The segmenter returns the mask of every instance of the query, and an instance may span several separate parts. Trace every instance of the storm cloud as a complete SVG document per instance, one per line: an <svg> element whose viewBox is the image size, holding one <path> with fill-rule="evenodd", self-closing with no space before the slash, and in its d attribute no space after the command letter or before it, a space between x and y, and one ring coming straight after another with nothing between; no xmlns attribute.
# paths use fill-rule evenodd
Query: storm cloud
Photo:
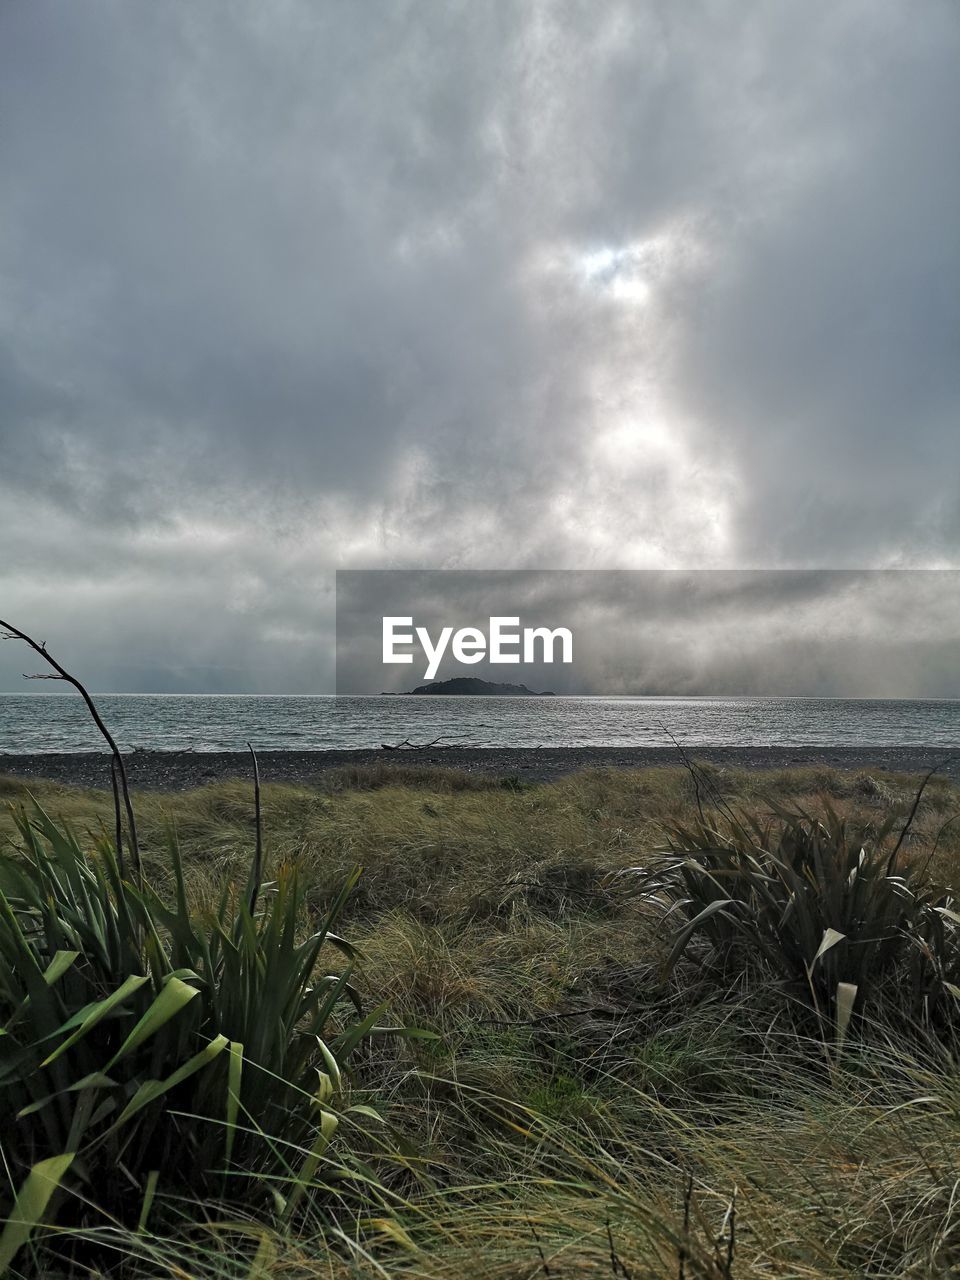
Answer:
<svg viewBox="0 0 960 1280"><path fill-rule="evenodd" d="M402 693L431 678L472 677L523 684L532 690L577 695L739 695L801 697L910 698L957 696L960 667L960 571L846 570L373 571L339 571L336 576L338 694ZM569 650L535 643L530 660L519 637L530 627L569 631ZM439 646L444 627L453 632L474 627L486 642L459 660L451 642ZM489 642L495 617L511 640L502 647L508 657L491 661ZM440 654L435 677L425 670L429 654L418 629L426 634L430 650ZM394 620L389 635L394 658L384 663L384 618Z"/></svg>
<svg viewBox="0 0 960 1280"><path fill-rule="evenodd" d="M956 567L960 562L960 174L953 137L960 112L960 15L950 1L783 4L612 2L459 4L101 0L82 5L15 0L0 11L0 615L42 636L101 688L304 691L333 688L333 568ZM18 688L24 656L0 645L0 688Z"/></svg>

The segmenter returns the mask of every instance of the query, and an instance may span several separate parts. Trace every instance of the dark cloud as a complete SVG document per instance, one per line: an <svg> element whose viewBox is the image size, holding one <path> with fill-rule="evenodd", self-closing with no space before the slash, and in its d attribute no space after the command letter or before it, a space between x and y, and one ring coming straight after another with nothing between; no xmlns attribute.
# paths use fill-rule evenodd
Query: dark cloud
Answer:
<svg viewBox="0 0 960 1280"><path fill-rule="evenodd" d="M437 647L443 628L474 627L489 637L492 616L517 618L509 632L534 627L567 628L572 634L572 662L551 662L461 664L449 642L433 679L472 675L570 694L639 695L666 694L908 698L957 696L960 655L960 572L939 570L609 571L406 571L348 571L337 575L337 692L345 694L407 691L427 678L428 648ZM411 664L382 662L383 616L413 619L395 630L404 635L425 628L430 644L418 640L395 649L414 658Z"/></svg>
<svg viewBox="0 0 960 1280"><path fill-rule="evenodd" d="M115 2L68 6L37 0L0 11L0 161L5 209L0 239L0 609L57 634L109 684L126 649L150 641L127 687L166 687L173 652L187 672L220 663L239 687L314 687L328 678L330 571L335 565L592 566L956 564L960 542L958 394L960 171L952 161L960 19L948 0L915 7L866 0L744 8L730 3L382 4ZM15 674L0 651L0 688Z"/></svg>

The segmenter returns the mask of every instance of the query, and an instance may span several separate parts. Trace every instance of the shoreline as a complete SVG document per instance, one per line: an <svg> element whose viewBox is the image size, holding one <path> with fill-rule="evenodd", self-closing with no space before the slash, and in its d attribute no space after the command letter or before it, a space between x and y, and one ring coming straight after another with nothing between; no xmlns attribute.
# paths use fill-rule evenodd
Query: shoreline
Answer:
<svg viewBox="0 0 960 1280"><path fill-rule="evenodd" d="M328 772L353 767L387 766L444 768L495 777L517 777L529 782L546 783L567 775L595 768L637 769L680 765L680 757L674 747L434 747L412 750L357 749L265 750L256 753L263 783L311 784ZM684 747L691 758L721 767L763 770L816 767L846 770L920 774L936 767L938 774L960 783L960 747L912 746L841 746L725 747ZM227 780L251 778L251 764L248 752L136 751L124 757L131 788L156 791L181 791ZM39 780L87 788L110 789L110 756L105 752L0 754L0 777Z"/></svg>

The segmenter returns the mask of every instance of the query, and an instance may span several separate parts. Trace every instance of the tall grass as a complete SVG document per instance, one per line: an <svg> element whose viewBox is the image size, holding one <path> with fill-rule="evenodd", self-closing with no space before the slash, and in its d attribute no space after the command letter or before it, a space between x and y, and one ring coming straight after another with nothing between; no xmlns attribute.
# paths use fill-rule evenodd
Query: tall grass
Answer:
<svg viewBox="0 0 960 1280"><path fill-rule="evenodd" d="M282 865L270 884L225 885L217 901L195 911L188 903L180 853L172 832L166 845L174 879L169 901L122 878L114 846L105 838L88 854L74 834L39 808L17 814L21 855L0 860L0 1144L11 1192L0 1196L0 1214L9 1221L0 1240L0 1272L11 1263L39 1222L81 1229L97 1219L144 1228L156 1195L189 1193L200 1201L261 1199L285 1221L295 1213L307 1187L332 1177L334 1198L348 1201L353 1173L327 1155L344 1110L343 1068L360 1044L380 1031L381 1005L365 1012L350 978L355 950L332 930L359 874L348 877L322 920L311 919L303 877L294 865ZM328 973L317 965L332 948L339 959Z"/></svg>
<svg viewBox="0 0 960 1280"><path fill-rule="evenodd" d="M793 1018L783 983L811 998L805 968L789 969L736 936L752 960L713 966L711 938L697 934L666 972L681 913L662 921L668 864L643 867L662 876L657 902L615 874L700 821L690 777L681 769L581 776L532 790L453 784L408 769L404 776L342 777L315 788L263 787L263 814L277 876L265 886L252 920L261 958L287 875L298 905L281 911L297 949L326 930L310 989L349 973L319 1035L341 1073L339 1087L319 1048L300 1038L311 1014L291 1022L290 1063L238 1109L228 1162L229 1046L103 1137L147 1079L162 1082L220 1035L245 1045L241 1077L254 1090L253 1048L273 988L231 952L252 994L234 1003L218 980L245 910L253 826L249 787L231 783L183 795L138 797L137 816L147 888L123 887L148 982L57 1059L91 1075L111 1060L173 974L198 993L154 1035L179 1054L166 1072L154 1070L149 1037L102 1073L117 1081L112 1112L90 1126L92 1178L72 1164L11 1274L213 1278L418 1277L465 1279L592 1276L705 1280L782 1277L890 1280L952 1275L959 1265L960 1087L946 1018L913 1026L892 982L912 954L941 943L920 931L867 978L873 993L851 1025L843 1053L824 1061L823 1040L833 1035L830 989L853 971L820 974L825 957L845 961L838 941L813 969L825 1022ZM18 852L2 860L0 885L36 933L48 891L57 894L56 919L69 923L81 890L66 892L61 862L83 858L83 892L117 901L110 842L96 841L98 820L112 821L110 796L39 786L35 797L70 823L28 809L29 832L7 819ZM714 786L755 818L777 858L784 855L768 796L829 828L832 805L851 851L866 827L895 823L882 843L888 856L914 801L916 782L803 771L773 775L717 774ZM957 793L940 782L928 789L892 873L916 888L928 858L930 879L949 884L959 852L954 828L937 837ZM44 939L45 971L56 952L81 951L41 996L65 1000L57 1027L121 983L121 967L100 968L95 935L77 946L61 924ZM20 1120L5 1110L0 1140L24 1123L37 1126L33 1148L21 1148L7 1203L45 1152L41 1117L76 1105L81 1089ZM348 1037L387 998L392 1023L432 1028L438 1040L365 1035L348 1055ZM33 901L7 874L37 878L35 844L56 880ZM100 1141L134 1163L135 1187L116 1164L97 1164ZM357 862L366 870L346 902L339 895ZM21 783L0 783L12 800L30 802ZM723 830L722 811L706 811L707 826ZM339 1121L335 1134L324 1134L321 1112ZM331 931L348 932L353 946L336 947ZM149 1178L160 1173L141 1227ZM935 914L948 942L953 921Z"/></svg>
<svg viewBox="0 0 960 1280"><path fill-rule="evenodd" d="M485 1165L481 1177L455 1176L439 1158L431 1160L389 1213L365 1216L355 1229L306 1212L290 1231L250 1218L211 1222L186 1215L175 1237L90 1231L87 1244L126 1252L132 1274L156 1277L408 1277L412 1280L501 1280L505 1277L612 1277L758 1280L762 1277L849 1280L884 1277L947 1278L960 1266L960 1213L955 1192L960 1119L958 1079L942 1060L925 1060L875 1040L850 1066L827 1078L797 1064L814 1057L814 1046L793 1041L776 1057L740 1056L735 1065L754 1074L755 1096L712 1098L708 1118L694 1093L667 1106L622 1078L602 1083L600 1096L617 1097L617 1106L595 1107L589 1125L441 1076L421 1074L420 1083L436 1092L463 1142L482 1148Z"/></svg>
<svg viewBox="0 0 960 1280"><path fill-rule="evenodd" d="M842 1039L854 1009L865 1010L875 1002L877 985L888 980L885 1004L924 1021L953 1015L960 992L954 977L960 968L960 922L952 891L930 877L928 856L909 856L905 844L909 828L894 812L877 824L844 818L827 802L820 817L778 806L768 817L728 810L669 830L666 851L632 872L647 894L664 898L668 914L682 918L666 963L671 968L698 937L709 941L713 961L726 972L758 965L777 975L794 995L809 1002L817 1013L830 1019Z"/></svg>

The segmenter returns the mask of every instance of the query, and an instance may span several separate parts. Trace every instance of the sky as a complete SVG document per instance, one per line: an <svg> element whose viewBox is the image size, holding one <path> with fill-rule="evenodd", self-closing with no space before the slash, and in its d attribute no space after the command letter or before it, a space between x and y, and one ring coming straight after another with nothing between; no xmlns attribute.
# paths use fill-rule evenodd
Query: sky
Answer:
<svg viewBox="0 0 960 1280"><path fill-rule="evenodd" d="M333 688L334 569L960 568L960 176L954 141L960 110L960 11L952 1L827 0L443 3L225 0L5 0L0 26L0 616L33 633L99 690L309 692ZM24 653L0 644L0 689L21 689Z"/></svg>
<svg viewBox="0 0 960 1280"><path fill-rule="evenodd" d="M388 570L338 571L336 576L337 694L403 693L425 683L467 676L565 695L642 695L885 698L960 698L960 570ZM557 636L545 658L543 638L532 640L532 661L525 655L525 631L568 631L567 650ZM456 650L455 635L466 627L475 629L466 649ZM498 630L508 638L492 657L493 637ZM384 662L386 643L397 660Z"/></svg>

